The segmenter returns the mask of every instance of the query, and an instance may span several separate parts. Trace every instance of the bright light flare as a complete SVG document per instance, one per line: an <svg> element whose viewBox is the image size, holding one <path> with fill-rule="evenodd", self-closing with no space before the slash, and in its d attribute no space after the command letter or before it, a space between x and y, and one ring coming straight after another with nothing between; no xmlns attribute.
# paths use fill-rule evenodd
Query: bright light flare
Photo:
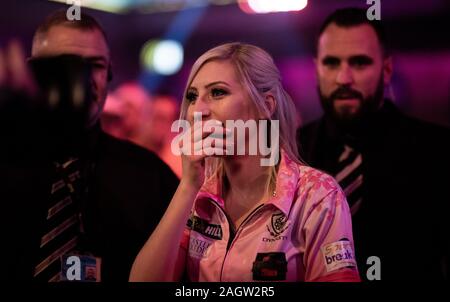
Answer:
<svg viewBox="0 0 450 302"><path fill-rule="evenodd" d="M303 9L307 6L308 0L276 0L278 1L270 0L239 0L239 6L244 12L249 13L265 13L282 12L295 11L299 11Z"/></svg>

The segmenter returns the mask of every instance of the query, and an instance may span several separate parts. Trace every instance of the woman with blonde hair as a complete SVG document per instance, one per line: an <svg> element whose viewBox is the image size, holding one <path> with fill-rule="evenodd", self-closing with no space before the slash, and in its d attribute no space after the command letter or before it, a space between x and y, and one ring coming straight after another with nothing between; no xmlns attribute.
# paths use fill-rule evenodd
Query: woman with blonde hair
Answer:
<svg viewBox="0 0 450 302"><path fill-rule="evenodd" d="M181 109L181 120L187 120L191 126L183 135L189 139L189 145L181 141L183 172L179 187L159 224L137 256L131 270L130 281L179 281L184 273L190 281L359 281L355 259L349 209L345 196L333 178L302 163L298 155L295 137L296 121L296 109L281 83L280 74L270 55L262 49L252 45L240 43L227 43L211 49L198 58L190 72ZM268 157L277 159L272 166L262 165L262 159L267 159L268 154L244 152L236 154L242 141L236 140L235 129L227 129L228 121L271 121L278 126L276 136L270 135L271 153ZM257 133L245 130L244 147L250 147ZM214 124L215 133L202 125L206 123ZM258 124L258 132L268 132ZM265 137L264 133L257 138Z"/></svg>

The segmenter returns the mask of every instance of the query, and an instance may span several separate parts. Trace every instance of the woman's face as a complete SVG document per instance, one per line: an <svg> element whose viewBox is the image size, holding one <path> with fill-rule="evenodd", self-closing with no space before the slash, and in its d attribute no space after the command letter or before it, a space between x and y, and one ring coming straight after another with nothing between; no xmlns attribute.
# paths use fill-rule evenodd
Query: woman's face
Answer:
<svg viewBox="0 0 450 302"><path fill-rule="evenodd" d="M201 67L188 89L186 97L189 104L187 111L187 119L191 124L194 119L194 112L201 112L203 122L212 119L221 121L225 124L225 120L258 120L256 107L241 84L233 66L229 61L211 61Z"/></svg>

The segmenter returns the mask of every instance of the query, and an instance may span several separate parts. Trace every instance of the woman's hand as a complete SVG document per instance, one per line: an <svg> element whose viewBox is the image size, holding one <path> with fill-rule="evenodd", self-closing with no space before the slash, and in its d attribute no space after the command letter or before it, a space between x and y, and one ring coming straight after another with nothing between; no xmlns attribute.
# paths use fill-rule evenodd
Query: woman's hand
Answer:
<svg viewBox="0 0 450 302"><path fill-rule="evenodd" d="M222 156L226 154L227 145L225 143L225 138L230 132L229 130L223 127L221 122L216 120L211 120L206 122L195 122L194 125L182 136L186 136L180 142L180 146L182 154L182 174L181 183L184 183L197 189L200 189L204 181L205 173L205 158L211 156ZM183 145L183 142L190 142L187 144ZM205 127L207 122L210 127Z"/></svg>

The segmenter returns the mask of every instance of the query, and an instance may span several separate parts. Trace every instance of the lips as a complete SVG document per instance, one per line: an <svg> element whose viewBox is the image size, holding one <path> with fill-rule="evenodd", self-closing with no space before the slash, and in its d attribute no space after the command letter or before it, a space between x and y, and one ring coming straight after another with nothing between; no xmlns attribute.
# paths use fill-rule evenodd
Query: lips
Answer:
<svg viewBox="0 0 450 302"><path fill-rule="evenodd" d="M351 100L356 99L361 100L363 99L362 94L358 91L352 89L348 87L340 87L331 94L330 99L338 101L339 100Z"/></svg>
<svg viewBox="0 0 450 302"><path fill-rule="evenodd" d="M346 100L359 100L359 98L355 97L343 97L341 98L336 98L337 101Z"/></svg>
<svg viewBox="0 0 450 302"><path fill-rule="evenodd" d="M338 103L339 106L358 106L360 101L359 99L355 98L349 98L347 99L338 99L334 100Z"/></svg>

